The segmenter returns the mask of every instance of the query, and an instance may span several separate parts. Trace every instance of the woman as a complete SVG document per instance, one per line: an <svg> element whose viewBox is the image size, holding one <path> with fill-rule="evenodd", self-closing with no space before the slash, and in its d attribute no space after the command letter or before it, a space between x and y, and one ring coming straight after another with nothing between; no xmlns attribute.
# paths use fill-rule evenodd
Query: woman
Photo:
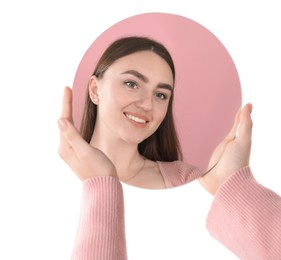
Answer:
<svg viewBox="0 0 281 260"><path fill-rule="evenodd" d="M164 188L176 186L197 179L207 191L216 195L207 220L207 226L212 235L241 258L248 259L277 259L281 254L277 243L281 236L281 200L278 195L256 183L248 166L250 156L252 123L250 114L252 109L251 104L247 104L237 115L232 129L229 134L215 150L209 164L211 168L205 175L201 170L180 161L180 150L172 116L172 101L175 78L175 71L172 59L164 46L150 39L139 37L128 37L116 41L104 52L90 80L81 131L82 139L72 122L71 93L69 88L65 88L62 114L59 122L61 141L59 153L83 182L84 198L79 227L72 259L126 259L126 248L124 228L124 215L122 187L119 180L137 186L147 188ZM265 209L273 214L258 214ZM268 235L266 240L261 236L263 230ZM245 219L251 224L245 226ZM270 217L272 222L268 223Z"/></svg>
<svg viewBox="0 0 281 260"><path fill-rule="evenodd" d="M202 174L200 170L187 165L183 176L172 174L159 169L165 169L161 162L173 162L182 157L172 114L172 106L175 75L174 63L169 53L164 46L150 39L141 37L131 37L117 40L106 50L98 63L89 83L89 89L86 101L84 114L81 126L81 136L93 146L98 148L106 154L116 167L119 180L137 186L147 188L164 188L182 184Z"/></svg>

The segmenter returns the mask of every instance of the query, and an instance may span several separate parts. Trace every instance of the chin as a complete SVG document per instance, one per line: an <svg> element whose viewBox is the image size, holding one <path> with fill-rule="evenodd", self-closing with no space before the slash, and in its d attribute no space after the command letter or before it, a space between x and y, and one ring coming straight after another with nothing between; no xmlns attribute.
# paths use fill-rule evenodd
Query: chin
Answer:
<svg viewBox="0 0 281 260"><path fill-rule="evenodd" d="M128 134L126 137L122 138L127 144L137 145L141 143L149 137L150 136L143 136L141 137L140 135L136 136L130 136L129 138Z"/></svg>

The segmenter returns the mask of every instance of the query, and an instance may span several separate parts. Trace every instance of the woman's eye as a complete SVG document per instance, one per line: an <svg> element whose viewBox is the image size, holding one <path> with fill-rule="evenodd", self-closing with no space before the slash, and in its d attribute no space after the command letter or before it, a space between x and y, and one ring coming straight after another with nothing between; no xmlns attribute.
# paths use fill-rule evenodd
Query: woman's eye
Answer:
<svg viewBox="0 0 281 260"><path fill-rule="evenodd" d="M161 93L156 93L156 97L162 100L166 100L167 98L167 96L165 94Z"/></svg>
<svg viewBox="0 0 281 260"><path fill-rule="evenodd" d="M131 81L126 81L125 84L130 88L136 88L137 86L137 84L135 82Z"/></svg>

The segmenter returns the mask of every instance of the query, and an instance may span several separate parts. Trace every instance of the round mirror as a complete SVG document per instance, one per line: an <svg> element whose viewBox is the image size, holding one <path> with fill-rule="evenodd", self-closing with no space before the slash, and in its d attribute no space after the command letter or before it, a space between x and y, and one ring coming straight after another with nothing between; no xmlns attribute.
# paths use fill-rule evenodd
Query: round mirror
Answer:
<svg viewBox="0 0 281 260"><path fill-rule="evenodd" d="M182 16L165 13L146 13L130 17L115 24L104 32L93 42L84 55L78 67L73 84L73 116L76 127L80 128L84 105L86 92L89 80L101 55L112 42L119 38L127 36L142 36L149 37L163 44L169 51L174 61L176 72L174 95L174 118L183 154L183 160L202 169L207 170L209 159L215 147L226 135L232 126L235 115L241 104L241 90L239 77L234 62L226 49L216 36L203 26L192 20Z"/></svg>

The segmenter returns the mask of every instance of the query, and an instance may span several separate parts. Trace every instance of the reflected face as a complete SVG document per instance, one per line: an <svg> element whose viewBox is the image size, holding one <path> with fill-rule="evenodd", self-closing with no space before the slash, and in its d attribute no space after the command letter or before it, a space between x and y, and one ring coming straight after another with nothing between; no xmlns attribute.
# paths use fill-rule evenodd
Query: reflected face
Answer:
<svg viewBox="0 0 281 260"><path fill-rule="evenodd" d="M164 59L150 51L140 51L121 58L114 62L107 70L101 79L94 78L98 100L98 112L96 126L102 133L119 138L128 143L133 143L138 144L154 133L162 122L166 114L173 89L173 77L171 69ZM90 88L94 86L91 82Z"/></svg>

